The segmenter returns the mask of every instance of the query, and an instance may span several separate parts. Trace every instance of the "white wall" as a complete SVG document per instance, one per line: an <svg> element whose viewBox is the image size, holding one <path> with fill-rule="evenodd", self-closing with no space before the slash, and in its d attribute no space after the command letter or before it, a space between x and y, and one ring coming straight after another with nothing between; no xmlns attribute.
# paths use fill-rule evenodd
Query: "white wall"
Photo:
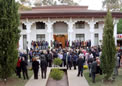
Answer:
<svg viewBox="0 0 122 86"><path fill-rule="evenodd" d="M85 42L86 40L90 40L90 33L89 29L90 31L89 25L85 23L85 28L81 28L77 29L75 28L75 24L73 29L74 31L74 35L73 36L75 37L73 37L75 41L76 37L76 34L84 34L85 38Z"/></svg>
<svg viewBox="0 0 122 86"><path fill-rule="evenodd" d="M36 41L36 35L39 34L45 34L45 40L48 41L47 25L49 23L46 23L48 20L49 19L37 19L39 20L35 19L31 20L33 19L27 21L29 21L29 22L33 22L33 24L31 26L31 30L30 37L31 41L34 40L32 41ZM68 35L68 28L69 18L57 18L55 19L51 19L51 23L53 22L53 24L51 25L55 25L53 26L52 27L52 31L51 35L52 35L51 39L53 40L53 34L55 33L60 34L64 33L62 34L67 33ZM75 23L73 26L73 30L72 39L75 40L76 38L76 34L84 34L85 36L85 41L90 40L91 38L90 32L90 28L88 22L92 20L90 19L85 19L87 20L83 19L78 19L74 18L73 20L72 18L72 22L81 21L86 21L85 26L85 28L83 29L76 29L75 27ZM103 25L101 22L99 25L99 28L94 30L94 34L97 33L99 34L99 40L102 40L103 29ZM45 29L41 29L37 30L36 27L36 26L35 22L39 22L37 21L44 21L46 24L46 28ZM26 34L26 30L22 30L22 25L19 26L19 27L21 31L21 35ZM19 45L23 46L22 39L23 41L23 36L20 37L22 37L20 42L18 43L22 43ZM101 19L93 19L96 21L104 21ZM26 20L22 20L23 23L26 22ZM59 22L61 23L56 23ZM55 23L57 24L54 24ZM65 24L66 23L68 24Z"/></svg>
<svg viewBox="0 0 122 86"><path fill-rule="evenodd" d="M45 40L48 40L46 39L47 33L46 35L47 31L47 27L46 25L45 29L36 29L36 24L34 22L31 27L31 34L30 32L31 36L30 38L32 42L33 39L33 41L37 41L36 36L38 34L45 34Z"/></svg>

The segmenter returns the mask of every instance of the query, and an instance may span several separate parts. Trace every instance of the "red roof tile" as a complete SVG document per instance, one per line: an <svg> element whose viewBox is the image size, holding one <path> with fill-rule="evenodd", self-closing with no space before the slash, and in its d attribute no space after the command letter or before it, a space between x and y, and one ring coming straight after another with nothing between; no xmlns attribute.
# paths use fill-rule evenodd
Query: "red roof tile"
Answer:
<svg viewBox="0 0 122 86"><path fill-rule="evenodd" d="M21 16L21 18L35 18L50 17L89 17L87 18L92 17L101 17L99 18L103 17L102 18L106 15L106 11L98 10L100 11L96 10L90 10L89 11L88 6L66 6L60 5L62 6L47 6L37 7L33 7L32 10L28 11L22 11L20 12ZM120 12L113 12L113 15L115 15L115 17L119 17L119 18L121 17L122 19L122 13Z"/></svg>

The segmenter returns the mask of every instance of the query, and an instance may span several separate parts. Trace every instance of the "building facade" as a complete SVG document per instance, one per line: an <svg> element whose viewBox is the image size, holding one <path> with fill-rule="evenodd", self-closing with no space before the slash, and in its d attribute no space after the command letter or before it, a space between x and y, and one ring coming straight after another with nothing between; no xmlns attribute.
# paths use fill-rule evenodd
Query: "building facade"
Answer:
<svg viewBox="0 0 122 86"><path fill-rule="evenodd" d="M72 45L72 41L77 40L86 41L91 40L91 46L95 46L103 44L102 43L102 39L104 24L104 17L106 16L106 12L104 11L100 11L90 10L89 11L87 6L46 6L42 7L36 7L29 11L24 11L20 12L21 16L21 23L19 27L19 28L21 31L20 35L21 35L19 42L19 49L26 49L26 47L31 48L31 42L34 41L41 41L43 40L48 41L49 45L50 47L52 42L52 41L57 40L62 42L63 44L67 39L70 43L70 45ZM112 14L114 21L114 30L115 44L117 41L117 25L119 18L121 18L122 17L122 13L120 12L112 12Z"/></svg>

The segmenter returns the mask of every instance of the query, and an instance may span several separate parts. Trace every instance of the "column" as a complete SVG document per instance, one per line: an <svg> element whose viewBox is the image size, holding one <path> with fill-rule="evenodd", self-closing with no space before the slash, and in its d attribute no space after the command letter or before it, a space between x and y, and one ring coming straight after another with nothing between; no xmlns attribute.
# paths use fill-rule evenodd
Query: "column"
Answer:
<svg viewBox="0 0 122 86"><path fill-rule="evenodd" d="M31 23L26 23L26 25L27 31L26 29L27 37L27 47L30 51L31 45L31 41L30 37L31 29Z"/></svg>
<svg viewBox="0 0 122 86"><path fill-rule="evenodd" d="M115 45L117 45L117 22L115 22L114 27L114 35L115 41Z"/></svg>
<svg viewBox="0 0 122 86"><path fill-rule="evenodd" d="M51 41L53 41L52 38L52 24L50 20L51 19L48 19L47 28L48 26L47 30L48 36L47 40L48 38L47 42L48 41L50 48L51 46Z"/></svg>
<svg viewBox="0 0 122 86"><path fill-rule="evenodd" d="M72 18L70 18L70 21L68 23L68 41L70 41L70 46L72 46L73 36L73 25Z"/></svg>
<svg viewBox="0 0 122 86"><path fill-rule="evenodd" d="M90 34L91 38L90 36L91 44L91 46L94 46L94 40L95 42L94 35L94 24L97 22L91 21L89 23L88 21L90 28Z"/></svg>
<svg viewBox="0 0 122 86"><path fill-rule="evenodd" d="M19 50L21 51L23 48L23 41L22 36L23 38L22 34L20 34L19 45Z"/></svg>

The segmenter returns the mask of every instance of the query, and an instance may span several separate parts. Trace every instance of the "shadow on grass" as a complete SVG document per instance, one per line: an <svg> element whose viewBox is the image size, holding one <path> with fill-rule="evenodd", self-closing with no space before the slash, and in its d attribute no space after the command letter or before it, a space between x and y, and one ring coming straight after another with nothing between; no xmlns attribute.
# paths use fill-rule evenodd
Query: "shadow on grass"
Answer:
<svg viewBox="0 0 122 86"><path fill-rule="evenodd" d="M0 86L25 86L25 85L28 80L24 80L22 75L21 73L22 78L19 78L15 75L17 74L13 74L12 76L8 78L6 85L5 85L3 81L0 80ZM33 71L32 70L28 70L28 74L30 79L33 73Z"/></svg>
<svg viewBox="0 0 122 86"><path fill-rule="evenodd" d="M89 77L89 71L88 70L84 70L84 75L89 84L89 86L122 86L122 68L120 68L119 71L119 75L116 77L115 82L111 83L106 83L106 84L102 82L104 75L101 75L97 74L96 77L96 83L92 83L92 79L93 78Z"/></svg>

